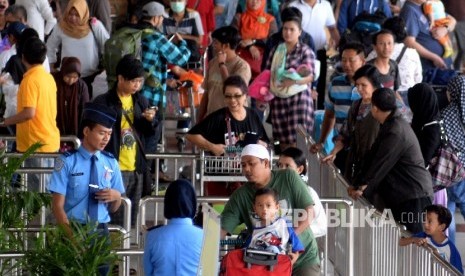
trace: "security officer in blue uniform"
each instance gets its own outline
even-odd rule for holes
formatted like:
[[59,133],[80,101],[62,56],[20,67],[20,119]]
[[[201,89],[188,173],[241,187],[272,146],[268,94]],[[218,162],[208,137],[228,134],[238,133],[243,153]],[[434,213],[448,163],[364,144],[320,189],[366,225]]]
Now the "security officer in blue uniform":
[[[98,223],[98,229],[107,229],[106,225],[110,220],[109,212],[115,212],[121,206],[121,194],[125,193],[118,161],[109,153],[102,151],[108,143],[117,114],[106,106],[93,103],[87,103],[83,111],[81,125],[83,132],[82,144],[77,150],[64,154],[56,159],[51,181],[48,189],[52,194],[52,210],[58,224],[69,225],[69,220],[75,220],[82,224],[86,224],[92,221]],[[96,203],[92,211],[91,206],[94,199]],[[93,174],[95,180],[91,179]],[[93,212],[95,217],[91,217]]]
[[[70,219],[83,224],[94,223],[100,236],[108,238],[109,234],[107,224],[110,220],[109,212],[116,212],[121,204],[121,194],[125,193],[118,161],[109,153],[102,151],[110,140],[113,125],[116,120],[116,113],[106,106],[93,103],[87,103],[83,111],[81,126],[83,134],[82,144],[77,150],[64,154],[56,159],[51,181],[48,189],[52,194],[52,210],[58,224],[67,226],[71,234]],[[105,264],[99,267],[99,275],[109,275],[109,266]]]

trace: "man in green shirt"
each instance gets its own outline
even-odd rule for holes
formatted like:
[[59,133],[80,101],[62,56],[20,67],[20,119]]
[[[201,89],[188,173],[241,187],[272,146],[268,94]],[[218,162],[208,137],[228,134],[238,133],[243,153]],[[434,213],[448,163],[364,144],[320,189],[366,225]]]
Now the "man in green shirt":
[[282,216],[287,218],[291,222],[294,229],[305,248],[305,252],[302,254],[294,265],[292,275],[297,276],[307,276],[320,275],[320,263],[318,255],[318,247],[310,227],[311,220],[307,218],[313,218],[313,207],[314,203],[308,192],[305,184],[297,173],[292,170],[287,170],[271,171],[271,164],[268,150],[262,145],[253,144],[245,146],[241,154],[241,162],[242,170],[248,182],[232,194],[222,214],[221,220],[222,228],[222,237],[232,232],[237,225],[244,223],[251,233],[258,218],[254,213],[252,209],[255,191],[261,188],[271,188],[277,191],[279,195],[279,202],[282,212]]

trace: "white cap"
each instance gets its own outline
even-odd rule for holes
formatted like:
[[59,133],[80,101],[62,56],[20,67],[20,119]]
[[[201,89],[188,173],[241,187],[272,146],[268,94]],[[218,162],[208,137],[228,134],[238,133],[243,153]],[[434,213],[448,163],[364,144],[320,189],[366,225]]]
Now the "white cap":
[[142,9],[142,15],[145,16],[152,16],[150,17],[158,16],[162,16],[166,18],[170,17],[169,16],[166,12],[164,6],[157,2],[153,1],[144,5]]
[[262,145],[258,144],[249,144],[243,148],[241,155],[241,157],[246,156],[251,156],[256,157],[260,159],[266,159],[270,160],[270,155],[266,147]]

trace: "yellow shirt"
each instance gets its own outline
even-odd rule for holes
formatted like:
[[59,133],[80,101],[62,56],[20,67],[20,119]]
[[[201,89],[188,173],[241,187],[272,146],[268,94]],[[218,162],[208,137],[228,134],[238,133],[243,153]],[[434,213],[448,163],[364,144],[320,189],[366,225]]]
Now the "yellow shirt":
[[17,98],[17,113],[21,112],[25,107],[35,108],[35,116],[31,119],[16,125],[16,138],[18,151],[24,152],[33,144],[37,142],[44,144],[37,152],[56,152],[59,150],[60,138],[60,134],[56,124],[57,108],[57,88],[53,76],[46,71],[42,65],[36,65],[27,70],[19,87]]
[[131,127],[124,114],[125,111],[131,121],[134,122],[134,114],[133,101],[131,96],[124,97],[118,96],[122,103],[123,113],[121,121],[121,139],[119,159],[119,163],[121,171],[135,171],[136,163],[137,143],[135,138]]

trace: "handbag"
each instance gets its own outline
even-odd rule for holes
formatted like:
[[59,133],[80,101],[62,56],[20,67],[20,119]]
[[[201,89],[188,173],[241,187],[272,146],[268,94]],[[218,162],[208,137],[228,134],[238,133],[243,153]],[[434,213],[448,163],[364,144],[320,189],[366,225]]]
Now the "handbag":
[[433,121],[424,125],[423,127],[434,124],[439,124],[441,135],[441,143],[437,152],[430,162],[428,168],[432,176],[433,190],[435,192],[445,188],[451,187],[465,178],[465,168],[459,158],[460,152],[449,142],[443,126],[442,120],[440,121]]

